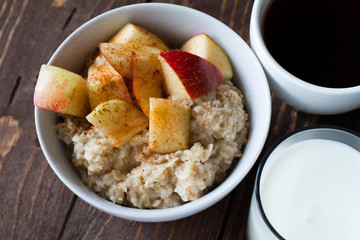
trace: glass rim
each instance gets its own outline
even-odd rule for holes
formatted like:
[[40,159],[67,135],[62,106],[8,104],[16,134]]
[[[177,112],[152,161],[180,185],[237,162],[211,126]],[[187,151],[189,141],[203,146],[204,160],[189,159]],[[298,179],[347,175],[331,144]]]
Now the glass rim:
[[[277,238],[281,240],[285,240],[285,238],[280,235],[270,222],[265,213],[264,209],[262,205],[260,194],[260,185],[262,173],[265,166],[270,156],[277,148],[288,140],[296,136],[297,135],[302,134],[306,132],[317,130],[326,130],[335,132],[336,131],[340,133],[340,134],[344,134],[351,135],[356,138],[360,141],[360,134],[352,130],[346,128],[333,125],[315,125],[313,126],[303,127],[295,130],[285,135],[280,138],[267,150],[265,154],[262,158],[259,165],[256,176],[255,181],[255,187],[254,192],[255,190],[256,203],[259,210],[261,216],[265,224],[268,228]],[[295,143],[300,142],[305,140],[314,139],[326,139],[341,142],[352,147],[354,147],[340,140],[325,138],[320,138],[315,135],[312,138],[300,140]],[[360,151],[360,147],[356,150]]]

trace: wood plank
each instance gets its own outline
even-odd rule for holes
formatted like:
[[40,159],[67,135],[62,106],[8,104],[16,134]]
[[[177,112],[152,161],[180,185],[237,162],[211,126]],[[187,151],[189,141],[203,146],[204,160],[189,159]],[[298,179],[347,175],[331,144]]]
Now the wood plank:
[[220,228],[224,218],[225,212],[223,211],[228,203],[229,198],[224,199],[212,207],[202,212],[187,218],[175,221],[156,223],[145,223],[130,221],[115,217],[100,211],[92,207],[80,199],[76,200],[75,204],[65,228],[62,239],[104,239],[108,238],[115,239],[199,239],[218,239]]
[[40,148],[35,132],[32,96],[39,68],[42,63],[46,63],[53,52],[63,39],[59,37],[63,30],[58,22],[65,22],[69,14],[65,8],[50,8],[50,1],[6,0],[0,5],[0,78],[1,82],[0,95],[0,118],[4,128],[0,128],[1,144],[1,169],[0,186],[4,194],[0,195],[0,239],[55,239],[62,230],[62,225],[66,218],[74,196],[60,181],[55,175],[46,161]]
[[36,139],[36,135],[33,129],[24,128],[19,140],[14,147],[4,159],[1,172],[0,187],[5,194],[0,195],[1,206],[0,207],[0,233],[1,239],[47,239],[56,237],[61,228],[61,223],[65,219],[66,211],[69,207],[73,195],[58,179],[53,172],[44,158],[41,150],[35,143]]

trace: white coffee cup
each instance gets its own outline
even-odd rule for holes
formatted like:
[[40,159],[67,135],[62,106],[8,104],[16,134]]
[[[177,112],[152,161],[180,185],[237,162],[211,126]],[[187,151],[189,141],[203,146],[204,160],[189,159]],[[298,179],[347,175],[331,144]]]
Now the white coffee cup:
[[303,112],[319,114],[337,114],[342,113],[356,109],[360,107],[360,85],[346,88],[330,88],[313,85],[296,77],[284,69],[271,55],[265,45],[262,33],[262,29],[264,18],[264,13],[273,0],[255,0],[252,11],[250,26],[250,45],[260,61],[267,75],[270,87],[273,92],[291,106]]

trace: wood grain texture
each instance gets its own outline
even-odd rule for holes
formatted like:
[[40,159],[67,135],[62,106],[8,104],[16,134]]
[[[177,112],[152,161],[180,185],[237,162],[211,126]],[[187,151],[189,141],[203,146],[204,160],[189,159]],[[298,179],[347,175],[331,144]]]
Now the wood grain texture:
[[0,136],[3,136],[0,140],[0,173],[2,169],[2,163],[5,158],[10,151],[16,144],[21,134],[22,130],[19,126],[19,122],[15,119],[14,119],[10,116],[4,116],[0,118]]
[[[330,116],[320,116],[301,113],[291,108],[274,95],[272,95],[272,115],[270,131],[263,151],[257,162],[248,175],[231,194],[209,209],[190,217],[176,221],[159,223],[144,223],[128,221],[105,214],[85,203],[65,187],[50,168],[43,155],[37,139],[35,129],[32,97],[40,65],[48,61],[53,52],[68,35],[88,20],[108,10],[126,5],[146,1],[114,0],[95,0],[87,1],[65,0],[3,0],[0,4],[0,164],[0,187],[4,193],[0,195],[0,239],[245,239],[248,210],[256,172],[259,161],[269,147],[281,137],[297,128],[319,124],[331,124],[345,127],[360,132],[360,109],[345,114]],[[218,19],[230,27],[249,44],[249,23],[253,0],[224,0],[220,1],[194,0],[167,0],[155,2],[167,2],[191,7],[202,11]]]
[[[37,1],[7,0],[1,2],[0,11],[0,119],[11,119],[12,123],[16,122],[15,134],[11,130],[15,125],[8,124],[7,128],[1,130],[1,141],[7,140],[11,147],[2,158],[2,169],[0,175],[0,187],[3,193],[0,197],[0,239],[56,239],[59,235],[72,201],[73,195],[59,180],[49,166],[44,157],[37,140],[35,130],[32,98],[37,75],[41,64],[46,62],[63,39],[60,37],[62,30],[58,22],[66,22],[67,16],[64,11],[54,11],[49,7],[50,1]],[[11,140],[14,135],[19,135],[17,141]]]
[[67,1],[68,0],[54,0],[52,1],[50,6],[53,7],[64,7],[66,5]]
[[81,200],[77,199],[68,221],[64,232],[61,239],[105,239],[110,236],[114,239],[190,239],[218,239],[225,214],[224,210],[229,203],[229,198],[225,198],[214,206],[200,213],[190,217],[172,222],[148,223],[135,222],[113,217],[98,210],[90,206]]

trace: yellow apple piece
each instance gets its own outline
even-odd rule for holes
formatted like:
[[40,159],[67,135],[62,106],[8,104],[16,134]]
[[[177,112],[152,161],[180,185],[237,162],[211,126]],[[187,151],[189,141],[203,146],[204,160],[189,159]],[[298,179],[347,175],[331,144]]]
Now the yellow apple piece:
[[207,60],[196,55],[184,51],[176,50],[165,52],[160,53],[160,60],[164,77],[164,86],[165,92],[169,95],[178,95],[185,98],[195,99],[207,94],[217,89],[224,80],[223,76],[216,66]]
[[149,123],[148,118],[144,115],[142,111],[137,108],[133,105],[126,101],[115,99],[102,103],[95,108],[90,114],[86,116],[86,119],[103,133],[110,141],[113,146],[118,148],[122,146],[127,143],[130,138],[140,132],[144,129],[148,127]]
[[83,77],[77,74],[59,67],[47,65],[42,65],[39,74],[34,93],[34,105],[38,107],[46,109],[60,113],[72,115],[78,117],[85,117],[90,111],[86,82]]
[[121,99],[130,103],[132,103],[131,97],[127,87],[121,75],[116,71],[113,68],[104,58],[103,56],[98,56],[93,65],[91,65],[88,71],[87,86],[89,97],[90,106],[92,110],[98,105],[109,100],[117,99]]
[[227,55],[223,49],[211,38],[207,34],[204,33],[193,36],[185,42],[181,48],[181,50],[197,55],[211,62],[216,65],[222,74],[225,80],[229,80],[233,77],[233,73],[230,61]]
[[133,52],[140,54],[150,54],[158,56],[162,50],[158,48],[149,46],[141,45],[127,44],[105,43],[100,43],[99,46],[101,52],[105,57],[106,59],[117,72],[123,77],[127,79],[132,79],[131,58]]
[[132,63],[133,89],[134,94],[138,103],[140,107],[147,117],[149,117],[149,101],[150,97],[162,97],[162,92],[161,85],[163,80],[163,76],[161,70],[160,62],[157,56],[144,54],[139,54],[133,53],[132,58]]
[[139,26],[135,25],[131,23],[128,23],[117,32],[109,41],[111,43],[130,44],[141,45],[145,45],[154,47],[159,48],[164,51],[170,50],[167,46],[159,37],[145,29]]
[[188,148],[190,129],[190,122],[191,108],[183,104],[170,99],[154,98],[150,98],[150,112],[149,135],[149,148],[150,152],[161,153],[169,153]]

